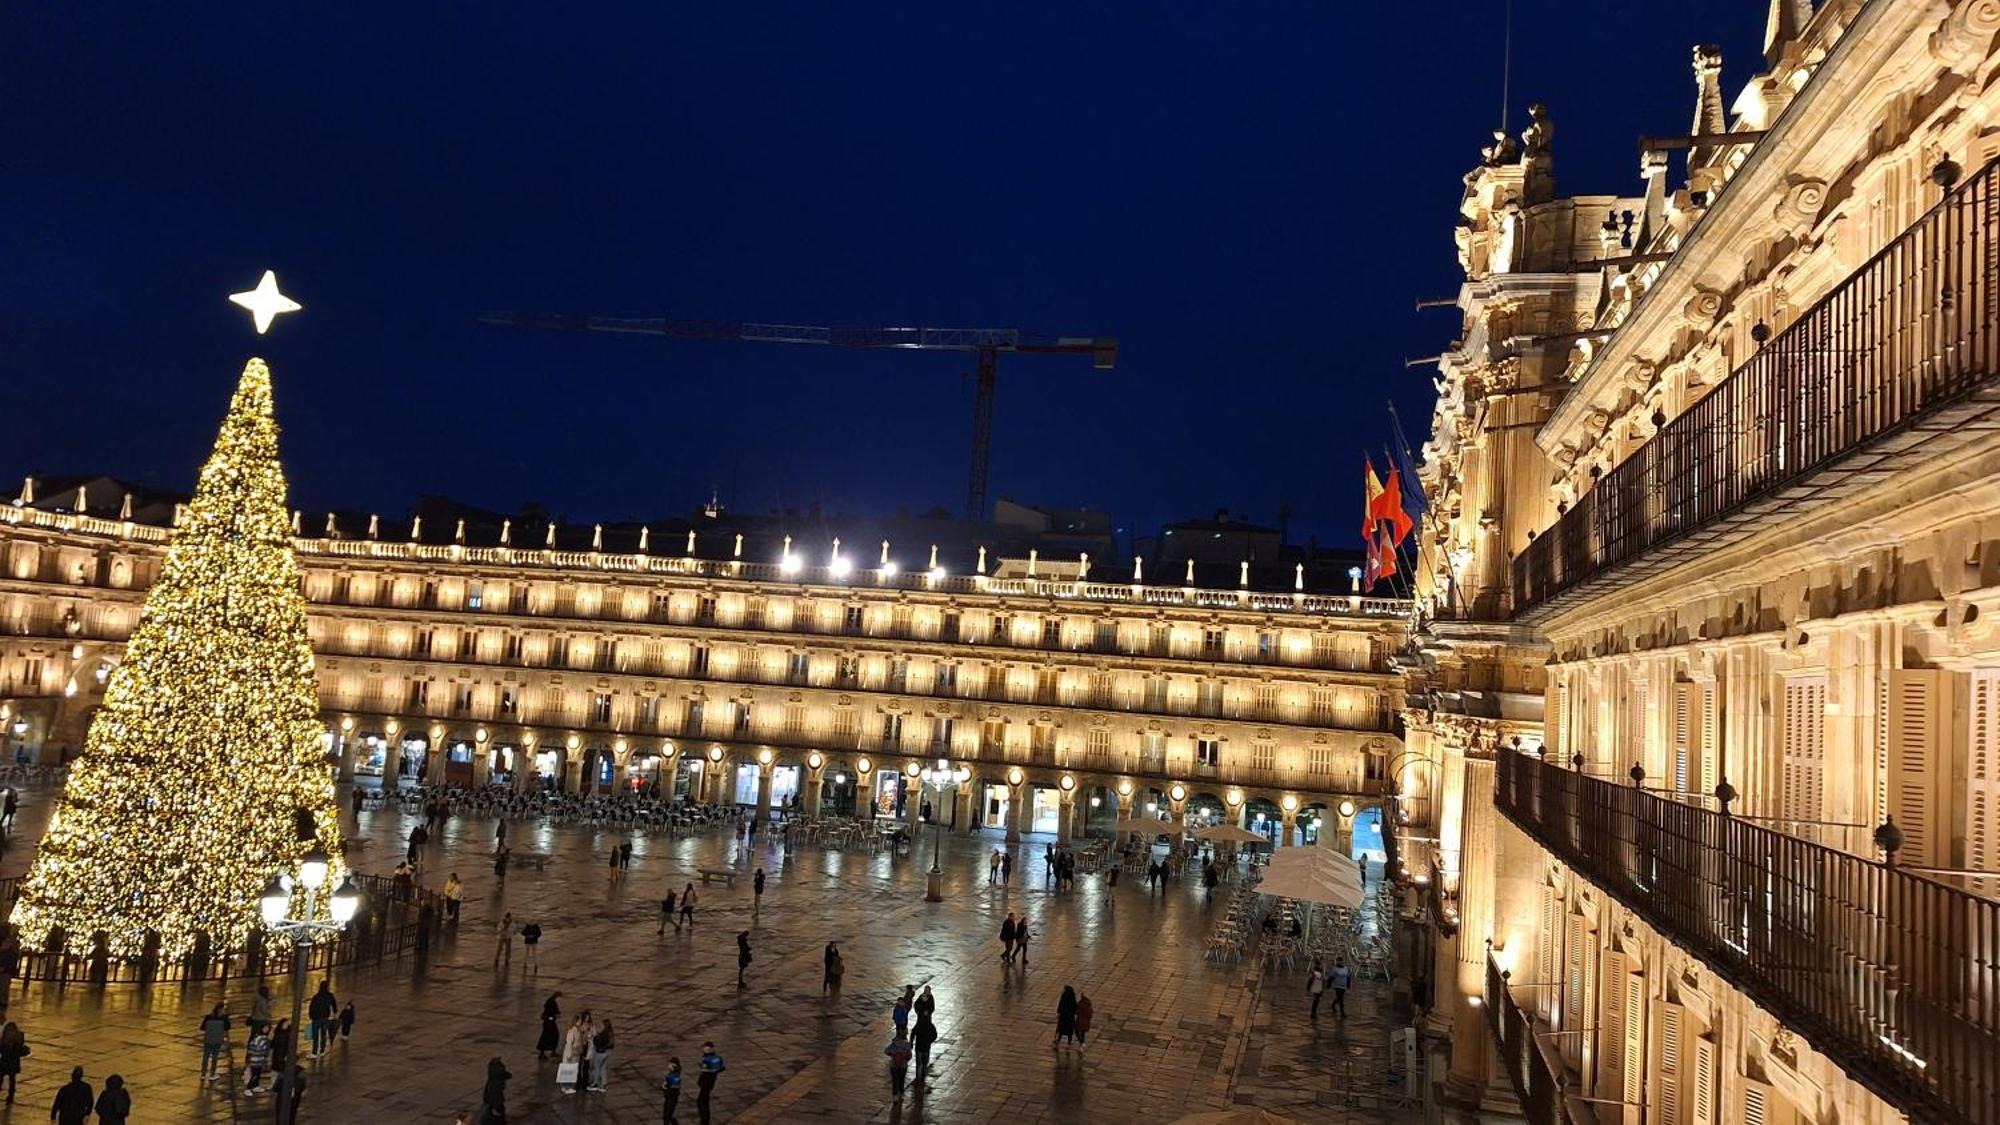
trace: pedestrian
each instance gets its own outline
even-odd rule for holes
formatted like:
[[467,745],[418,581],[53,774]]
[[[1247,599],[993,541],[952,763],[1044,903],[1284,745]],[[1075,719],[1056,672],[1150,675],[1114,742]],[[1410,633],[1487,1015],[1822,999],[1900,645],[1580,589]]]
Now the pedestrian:
[[12,982],[19,977],[22,959],[21,941],[18,933],[10,932],[0,942],[0,1010],[5,1010],[11,997]]
[[560,1044],[560,1029],[559,1020],[561,1009],[558,1000],[562,994],[559,990],[551,993],[545,1001],[540,1015],[541,1027],[536,1046],[539,1060],[546,1060],[551,1052],[556,1051]]
[[448,923],[455,925],[459,922],[462,902],[463,885],[456,871],[449,874],[441,890],[446,901],[446,919]]
[[892,1008],[892,1022],[898,1034],[906,1032],[912,1008],[913,990],[906,986],[906,990],[897,1000]]
[[1345,1008],[1345,997],[1352,980],[1352,971],[1345,963],[1344,958],[1339,958],[1330,975],[1330,983],[1334,992],[1333,1009],[1336,1014],[1344,1018],[1347,1014]]
[[1006,883],[1011,882],[1011,872],[1014,861],[1012,852],[1003,852],[1001,860],[1001,882]]
[[497,852],[494,859],[494,873],[499,881],[504,884],[510,858],[510,849],[502,845]]
[[1328,976],[1322,961],[1316,956],[1311,965],[1305,987],[1309,997],[1309,1018],[1317,1021],[1319,1008],[1327,986]]
[[299,1119],[299,1110],[307,1083],[307,1077],[303,1067],[295,1063],[291,1066],[287,1079],[289,1083],[290,1120],[296,1123]]
[[1057,1010],[1056,1032],[1052,1042],[1052,1047],[1066,1039],[1074,1044],[1076,1019],[1078,1007],[1077,995],[1073,987],[1065,986],[1058,1003]]
[[510,963],[514,932],[514,923],[512,913],[508,910],[497,924],[495,932],[495,946],[493,962],[495,968],[500,966],[503,959]]
[[742,931],[737,935],[738,985],[739,989],[747,988],[744,974],[752,961],[752,952],[750,944],[748,931]]
[[836,985],[837,978],[836,967],[840,958],[835,942],[829,941],[825,947],[824,954],[823,995],[832,992]]
[[251,1033],[246,1050],[246,1067],[245,1094],[254,1095],[262,1094],[261,1081],[270,1063],[273,1046],[269,1033],[261,1028],[254,1028]]
[[914,1051],[915,1071],[915,1081],[918,1086],[923,1086],[928,1072],[930,1052],[938,1034],[934,1023],[927,1013],[919,1016],[912,1038]]
[[727,1067],[712,1042],[704,1042],[698,1077],[698,1092],[697,1103],[698,1115],[701,1125],[710,1125],[711,1101],[713,1090],[720,1073]]
[[4,798],[4,804],[0,804],[0,827],[10,832],[14,826],[15,817],[19,806],[19,796],[17,790],[10,786],[5,789]]
[[318,990],[312,997],[309,1003],[311,1057],[322,1057],[330,1046],[333,1032],[333,1022],[338,1012],[338,1003],[330,988],[330,982],[323,979]]
[[607,1018],[599,1027],[592,1039],[591,1061],[592,1067],[590,1089],[594,1092],[603,1092],[607,1089],[609,1060],[615,1044],[611,1019]]
[[678,920],[674,918],[676,907],[676,895],[670,890],[661,904],[660,920],[656,933],[663,936],[667,924],[671,921],[678,932],[680,928]]
[[608,857],[608,882],[615,883],[621,873],[620,858],[620,849],[614,845],[610,850]]
[[230,1021],[223,1004],[218,1002],[199,1024],[202,1036],[201,1079],[204,1083],[211,1082],[216,1078],[220,1059],[225,1048],[230,1027]]
[[931,1018],[935,1010],[936,1002],[930,986],[925,984],[921,993],[913,1002],[913,1009],[919,1020]]
[[482,1115],[480,1125],[504,1125],[506,1119],[505,1096],[506,1083],[512,1077],[501,1058],[495,1056],[489,1060],[486,1079],[482,1094]]
[[631,865],[631,858],[633,850],[633,842],[628,839],[619,845],[619,865],[621,870],[628,869]]
[[22,1059],[31,1053],[23,1032],[15,1022],[9,1020],[0,1030],[0,1078],[4,1078],[6,1086],[5,1102],[11,1104],[15,1098],[17,1081],[22,1068]]
[[106,1077],[104,1089],[95,1102],[98,1125],[126,1125],[131,1114],[132,1100],[121,1076],[116,1073]]
[[61,1125],[84,1125],[95,1107],[94,1092],[89,1084],[84,1081],[84,1071],[81,1065],[73,1068],[69,1082],[59,1089],[53,1103],[50,1117]]
[[1219,883],[1219,871],[1212,861],[1204,867],[1203,876],[1203,882],[1206,900],[1212,901],[1215,890]]
[[524,967],[531,971],[538,971],[538,945],[542,936],[542,930],[536,922],[530,921],[521,930],[524,949]]
[[989,856],[989,881],[995,883],[999,882],[999,871],[1001,863],[1001,853],[999,849],[994,849]]
[[1079,994],[1076,1021],[1076,1040],[1079,1046],[1087,1045],[1087,1034],[1094,1015],[1094,1006],[1087,994]]
[[271,1058],[272,1068],[275,1074],[283,1074],[292,1063],[296,1046],[296,1033],[289,1019],[280,1019],[276,1024],[271,1035]]
[[766,875],[764,869],[760,866],[755,871],[752,882],[753,890],[753,918],[757,917],[761,903],[761,898],[764,892],[766,883]]
[[694,884],[690,881],[685,887],[680,900],[680,922],[691,928],[693,924],[696,898]]
[[909,1066],[913,1053],[913,1048],[902,1028],[898,1027],[884,1052],[889,1058],[888,1069],[893,1096],[900,1098],[905,1090]]
[[559,1089],[565,1094],[573,1094],[585,1081],[584,1067],[595,1028],[589,1010],[581,1012],[566,1033],[562,1046],[557,1080]]
[[1015,940],[1015,951],[1021,965],[1025,967],[1028,963],[1028,951],[1030,939],[1030,933],[1028,919],[1024,915],[1017,924]]
[[663,1100],[662,1125],[678,1125],[677,1109],[680,1098],[683,1078],[681,1063],[678,1057],[674,1056],[668,1060],[668,1067],[662,1082]]
[[504,849],[507,835],[507,822],[504,816],[496,819],[495,836],[495,854]]
[[1018,934],[1018,926],[1013,913],[1009,912],[1001,927],[1000,936],[1003,946],[1002,961],[1011,963],[1015,944]]
[[349,1039],[356,1019],[356,1008],[351,999],[343,1005],[338,1018],[339,1030],[339,1036],[343,1041]]
[[273,1001],[268,985],[260,983],[253,998],[247,1021],[248,1029],[252,1035],[265,1030],[271,1025]]

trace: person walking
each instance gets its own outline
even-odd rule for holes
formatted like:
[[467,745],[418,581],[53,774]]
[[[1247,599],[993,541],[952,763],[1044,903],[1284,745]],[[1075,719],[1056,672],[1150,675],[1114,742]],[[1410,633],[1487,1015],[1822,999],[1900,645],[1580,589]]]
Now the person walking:
[[0,1079],[4,1079],[6,1086],[5,1102],[11,1104],[15,1099],[17,1081],[22,1068],[22,1060],[31,1052],[23,1032],[15,1022],[9,1020],[0,1030]]
[[736,938],[737,944],[738,975],[737,984],[739,989],[747,988],[745,972],[753,960],[748,931],[740,931]]
[[330,987],[330,982],[323,979],[317,991],[311,998],[309,1004],[311,1058],[323,1057],[331,1043],[335,1018],[338,1012],[338,1003]]
[[214,1081],[217,1076],[221,1056],[227,1044],[230,1022],[223,1003],[217,1003],[201,1022],[200,1029],[202,1037],[201,1080],[205,1083]]
[[505,1096],[506,1084],[512,1077],[500,1057],[496,1056],[489,1060],[486,1079],[482,1092],[482,1111],[480,1125],[504,1125],[506,1118]]
[[1028,953],[1030,938],[1030,932],[1028,920],[1025,915],[1017,923],[1015,938],[1015,952],[1021,965],[1025,967],[1029,962]]
[[894,1027],[899,1034],[907,1031],[910,1016],[912,1008],[912,990],[907,987],[905,993],[899,996],[892,1008],[892,1022]]
[[289,1019],[281,1019],[275,1024],[271,1037],[271,1060],[274,1073],[284,1074],[293,1061],[297,1044],[295,1030]]
[[246,1049],[246,1066],[245,1093],[254,1096],[262,1093],[261,1082],[264,1074],[269,1067],[273,1046],[270,1034],[261,1027],[252,1030]]
[[273,1000],[268,985],[260,983],[252,1000],[250,1011],[246,1021],[249,1031],[253,1035],[266,1030],[271,1025],[272,1019]]
[[989,883],[998,883],[1001,861],[1001,853],[999,849],[994,849],[989,856]]
[[925,1084],[928,1072],[930,1052],[938,1034],[935,1024],[927,1012],[919,1015],[912,1037],[915,1066],[915,1084],[921,1087]]
[[698,1094],[697,1101],[698,1117],[701,1125],[710,1125],[712,1093],[719,1075],[727,1066],[712,1042],[704,1042],[700,1065],[700,1071],[698,1075]]
[[615,1045],[612,1022],[608,1017],[599,1027],[592,1039],[590,1058],[592,1063],[590,1089],[594,1092],[603,1092],[607,1089],[609,1060]]
[[1333,1010],[1336,1015],[1344,1018],[1347,1014],[1345,1008],[1345,997],[1352,981],[1352,971],[1341,957],[1330,975],[1330,983],[1334,993]]
[[503,959],[511,965],[511,955],[514,933],[514,922],[512,914],[510,910],[503,914],[495,929],[495,945],[493,963],[495,968],[501,967]]
[[1001,860],[1001,880],[1003,884],[1011,882],[1011,872],[1014,862],[1012,852],[1003,852]]
[[562,993],[558,990],[548,996],[542,1008],[540,1017],[541,1027],[536,1046],[539,1060],[546,1060],[551,1052],[557,1051],[560,1045],[561,1031],[559,1021],[561,1010],[558,1000]]
[[884,1052],[889,1058],[888,1066],[891,1089],[894,1097],[901,1098],[905,1090],[909,1066],[913,1053],[913,1048],[903,1029],[899,1027]]
[[132,1100],[121,1075],[111,1074],[105,1080],[105,1086],[94,1104],[98,1125],[127,1125],[132,1109]]
[[524,968],[529,971],[538,971],[538,946],[542,936],[542,930],[536,922],[530,921],[521,930],[524,948]]
[[764,869],[760,866],[755,871],[752,882],[753,892],[753,919],[759,916],[761,900],[765,890],[766,876]]
[[503,844],[495,854],[493,869],[497,879],[503,886],[511,856],[510,849]]
[[1076,1040],[1079,1046],[1087,1045],[1087,1036],[1094,1014],[1094,1006],[1088,994],[1079,994],[1076,1021]]
[[338,1019],[338,1036],[343,1041],[350,1039],[356,1017],[356,1010],[354,1002],[350,999],[342,1007]]
[[668,1067],[662,1082],[663,1102],[662,1125],[678,1125],[677,1109],[681,1094],[683,1077],[680,1059],[676,1055],[668,1060]]
[[462,902],[463,885],[456,871],[449,873],[441,890],[446,902],[446,921],[454,926],[459,922]]
[[60,1125],[84,1125],[93,1112],[95,1105],[94,1090],[84,1079],[84,1070],[80,1065],[72,1069],[70,1081],[58,1090],[49,1117]]
[[694,920],[694,909],[696,901],[695,889],[693,882],[688,882],[685,887],[680,900],[680,922],[691,928]]
[[656,933],[663,936],[666,926],[671,921],[678,933],[680,929],[679,921],[675,918],[676,902],[676,894],[670,890],[662,901],[661,905],[659,926]]
[[633,842],[628,839],[619,845],[619,866],[622,871],[630,868],[633,849]]
[[1000,939],[1003,945],[1002,962],[1011,963],[1018,934],[1018,926],[1013,912],[1008,912],[1000,931]]
[[929,985],[925,985],[921,993],[914,1000],[912,1006],[916,1015],[920,1020],[932,1018],[935,1011],[936,1003],[935,998]]
[[836,970],[840,960],[840,956],[835,942],[830,941],[826,944],[824,952],[823,995],[831,993],[837,986],[838,974]]
[[1306,983],[1306,989],[1309,999],[1309,1018],[1316,1021],[1318,1017],[1318,1013],[1328,981],[1328,975],[1321,959],[1315,957],[1311,965]]
[[609,850],[608,861],[608,882],[615,884],[621,874],[620,851],[618,847],[614,846]]
[[1052,1041],[1052,1047],[1065,1040],[1074,1043],[1076,1018],[1078,1007],[1077,995],[1073,987],[1065,985],[1058,1003],[1055,1035]]

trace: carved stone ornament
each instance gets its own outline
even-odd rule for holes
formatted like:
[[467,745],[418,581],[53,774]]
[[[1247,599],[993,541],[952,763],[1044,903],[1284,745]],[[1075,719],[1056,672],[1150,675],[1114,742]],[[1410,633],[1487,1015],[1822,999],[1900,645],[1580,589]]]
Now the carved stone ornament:
[[1927,41],[1931,57],[1954,71],[1967,72],[1973,69],[1986,57],[1988,45],[2000,30],[2000,0],[1960,0]]
[[1822,181],[1811,179],[1797,179],[1790,184],[1774,208],[1773,217],[1782,228],[1795,233],[1809,229],[1818,217],[1826,202],[1827,185]]
[[1683,306],[1683,314],[1689,325],[1695,329],[1704,331],[1713,326],[1720,316],[1723,300],[1721,294],[1707,289],[1697,289]]

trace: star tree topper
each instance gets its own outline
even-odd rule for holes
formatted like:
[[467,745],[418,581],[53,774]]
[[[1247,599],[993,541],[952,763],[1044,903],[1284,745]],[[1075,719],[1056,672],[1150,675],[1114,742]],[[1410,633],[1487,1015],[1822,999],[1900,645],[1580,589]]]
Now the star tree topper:
[[275,271],[266,269],[256,289],[230,295],[229,300],[251,311],[256,332],[260,335],[265,334],[276,315],[300,310],[302,305],[279,292]]

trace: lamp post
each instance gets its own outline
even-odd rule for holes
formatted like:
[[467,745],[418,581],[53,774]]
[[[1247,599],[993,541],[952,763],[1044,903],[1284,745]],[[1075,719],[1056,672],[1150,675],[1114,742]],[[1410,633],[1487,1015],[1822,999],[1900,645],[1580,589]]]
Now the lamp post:
[[[971,777],[969,768],[962,766],[952,768],[946,759],[939,759],[935,767],[928,767],[922,770],[921,777],[924,785],[935,790],[940,804],[947,785],[963,785]],[[941,823],[934,815],[933,819],[934,841],[933,864],[928,875],[926,902],[941,902],[943,898],[941,860]]]
[[[289,937],[293,940],[291,1047],[276,1082],[278,1125],[289,1125],[292,1121],[292,1081],[303,1045],[300,1026],[310,950],[316,935],[341,933],[357,911],[362,896],[349,877],[331,893],[329,903],[330,922],[315,918],[315,900],[329,873],[330,857],[317,843],[301,861],[296,882],[289,873],[275,873],[261,895],[260,910],[268,931]],[[295,891],[303,891],[303,907],[298,918],[287,917]]]

